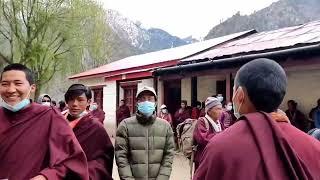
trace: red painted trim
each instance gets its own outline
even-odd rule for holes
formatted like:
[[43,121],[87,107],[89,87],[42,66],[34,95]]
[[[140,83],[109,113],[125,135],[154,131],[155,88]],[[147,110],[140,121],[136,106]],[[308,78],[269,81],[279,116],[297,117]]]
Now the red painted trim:
[[169,61],[158,63],[142,66],[131,68],[119,70],[107,72],[102,73],[98,74],[88,75],[76,77],[71,77],[68,79],[85,79],[98,77],[109,76],[114,76],[120,74],[124,74],[124,73],[136,70],[149,69],[154,69],[164,67],[174,66],[178,64],[179,60],[172,60],[170,61]]
[[123,88],[123,87],[134,86],[138,85],[139,81],[130,81],[128,82],[121,82],[120,81],[119,86]]
[[106,85],[96,85],[94,86],[88,86],[92,89],[90,90],[100,89],[104,87]]
[[[114,76],[110,77],[106,77],[105,80],[106,81],[111,81],[126,80],[141,78],[142,78],[152,77],[152,72],[148,71],[141,71],[143,72],[139,72],[127,74]],[[126,76],[125,77],[125,78],[122,77]]]

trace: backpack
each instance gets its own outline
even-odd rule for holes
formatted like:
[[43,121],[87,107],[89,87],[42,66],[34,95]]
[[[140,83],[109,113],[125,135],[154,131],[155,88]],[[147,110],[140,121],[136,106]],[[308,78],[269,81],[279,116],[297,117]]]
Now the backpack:
[[[196,146],[194,145],[193,134],[195,128],[198,120],[194,119],[186,119],[186,120],[178,125],[176,129],[178,140],[178,145],[180,150],[184,155],[185,156],[190,159],[192,156],[194,151],[196,151]],[[209,129],[209,123],[207,119],[205,118],[204,117],[205,124],[207,129]]]

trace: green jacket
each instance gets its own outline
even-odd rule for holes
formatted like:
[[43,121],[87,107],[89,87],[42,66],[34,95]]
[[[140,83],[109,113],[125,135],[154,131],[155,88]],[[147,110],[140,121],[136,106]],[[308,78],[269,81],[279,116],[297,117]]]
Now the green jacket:
[[172,168],[174,153],[174,147],[173,132],[169,123],[162,119],[153,116],[148,119],[138,114],[137,115],[122,121],[117,129],[115,145],[116,160],[120,177],[123,180],[169,180]]

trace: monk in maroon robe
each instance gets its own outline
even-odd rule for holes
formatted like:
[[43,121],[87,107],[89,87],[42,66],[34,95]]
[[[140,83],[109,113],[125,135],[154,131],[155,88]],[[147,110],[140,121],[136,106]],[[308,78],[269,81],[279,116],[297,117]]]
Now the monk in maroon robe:
[[221,133],[225,128],[223,124],[219,121],[219,117],[220,117],[223,110],[222,109],[222,105],[220,101],[217,98],[213,97],[208,97],[206,101],[205,106],[206,113],[205,117],[200,117],[198,120],[193,133],[194,144],[196,147],[195,156],[194,154],[195,171],[198,167],[204,150],[206,146],[210,140],[212,138],[219,133]]
[[88,163],[89,173],[90,179],[95,180],[112,180],[112,171],[113,165],[114,149],[109,137],[105,129],[99,120],[92,115],[91,112],[86,110],[90,104],[92,96],[91,90],[87,87],[81,84],[73,84],[68,90],[65,95],[65,101],[67,102],[69,109],[64,115],[69,122],[70,127],[72,128],[74,133],[85,153],[87,158]]
[[35,91],[34,79],[31,70],[20,64],[12,64],[5,67],[1,75],[0,94],[3,101],[0,111],[0,179],[21,180],[32,179],[36,180],[55,179],[89,180],[86,157],[72,131],[63,117],[58,111],[53,108],[33,103],[30,103],[29,97],[31,92]]
[[118,126],[121,122],[123,120],[130,117],[130,111],[129,107],[126,104],[125,100],[121,100],[119,108],[116,111],[116,121],[117,125],[116,123],[117,127],[118,127]]
[[89,110],[92,116],[97,119],[103,124],[103,123],[105,119],[105,112],[101,109],[100,108],[97,103],[92,103],[90,106]]
[[178,109],[174,115],[174,125],[176,126],[181,123],[185,121],[186,119],[191,118],[191,117],[190,111],[187,106],[187,101],[183,100],[181,102],[181,108],[179,110]]
[[292,126],[284,112],[277,110],[283,99],[286,93],[287,81],[285,72],[280,65],[271,60],[265,59],[257,59],[243,66],[238,72],[235,79],[234,94],[233,99],[235,116],[241,119],[228,129],[212,138],[208,144],[203,155],[200,165],[194,176],[194,180],[209,180],[213,179],[226,180],[311,180],[318,180],[320,177],[320,142]]

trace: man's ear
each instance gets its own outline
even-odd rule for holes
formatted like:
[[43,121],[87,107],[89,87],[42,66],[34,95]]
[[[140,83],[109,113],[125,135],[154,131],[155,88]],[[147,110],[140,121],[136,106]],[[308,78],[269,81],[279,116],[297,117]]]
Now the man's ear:
[[239,102],[243,102],[245,98],[245,93],[244,89],[240,86],[239,88],[238,86],[238,100]]
[[36,90],[36,86],[37,85],[33,84],[31,86],[31,93],[34,93]]

